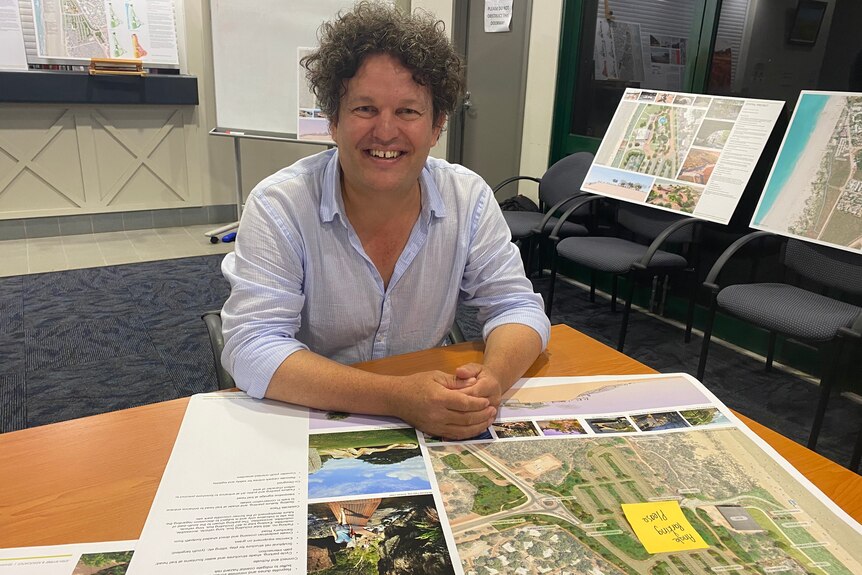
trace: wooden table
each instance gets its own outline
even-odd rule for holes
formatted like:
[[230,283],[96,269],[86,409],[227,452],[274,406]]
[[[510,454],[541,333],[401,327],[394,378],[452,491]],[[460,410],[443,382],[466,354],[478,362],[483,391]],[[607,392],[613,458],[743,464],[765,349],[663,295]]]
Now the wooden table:
[[[185,398],[0,435],[0,548],[131,539],[139,537],[172,448],[188,402]],[[655,373],[650,368],[566,326],[554,326],[549,350],[540,357],[528,372],[528,376],[559,376]],[[858,521],[862,521],[862,477],[752,421],[743,418],[747,424],[832,499]],[[456,365],[481,359],[481,344],[467,343],[369,362],[358,366],[371,372],[397,374],[432,369],[452,370]],[[214,427],[212,441],[218,441],[219,431]]]

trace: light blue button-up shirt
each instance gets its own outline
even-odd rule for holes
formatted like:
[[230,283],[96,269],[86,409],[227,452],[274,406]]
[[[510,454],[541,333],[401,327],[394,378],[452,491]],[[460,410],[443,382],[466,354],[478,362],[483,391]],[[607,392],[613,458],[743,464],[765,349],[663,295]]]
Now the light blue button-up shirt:
[[430,348],[441,344],[453,322],[459,301],[478,308],[478,320],[484,323],[484,337],[501,324],[518,323],[533,327],[546,347],[551,329],[540,296],[534,293],[493,193],[481,177],[463,167],[429,157],[420,175],[421,211],[387,287],[346,217],[341,192],[337,149],[303,159],[262,181],[251,193],[242,216],[234,252],[226,256],[221,267],[232,288],[222,311],[225,346],[221,361],[240,387],[253,397],[263,397],[276,368],[291,354],[303,348],[345,364]]

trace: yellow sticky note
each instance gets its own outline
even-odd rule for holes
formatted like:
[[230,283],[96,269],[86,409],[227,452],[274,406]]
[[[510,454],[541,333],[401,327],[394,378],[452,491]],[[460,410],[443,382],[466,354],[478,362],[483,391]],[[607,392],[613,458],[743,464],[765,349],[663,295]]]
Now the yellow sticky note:
[[648,553],[672,552],[708,548],[707,544],[687,520],[680,507],[678,501],[659,501],[654,502],[631,504],[622,504],[623,512],[638,538]]

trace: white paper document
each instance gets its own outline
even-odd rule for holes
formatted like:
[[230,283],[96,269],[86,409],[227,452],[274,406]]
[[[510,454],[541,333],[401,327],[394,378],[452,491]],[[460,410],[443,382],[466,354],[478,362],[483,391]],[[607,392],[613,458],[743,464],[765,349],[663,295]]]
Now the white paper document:
[[65,545],[0,549],[0,575],[68,575],[108,573],[123,573],[125,568],[129,564],[137,541],[115,541],[112,542],[89,543]]
[[509,32],[512,16],[513,4],[513,0],[485,0],[484,21],[484,30],[486,33],[503,32]]
[[253,575],[267,573],[303,573],[305,568],[308,416],[305,409],[274,402],[253,399],[241,393],[217,393],[192,396],[169,461],[128,571],[128,575]]
[[19,13],[18,0],[0,0],[0,69],[15,70],[28,70],[23,33]]

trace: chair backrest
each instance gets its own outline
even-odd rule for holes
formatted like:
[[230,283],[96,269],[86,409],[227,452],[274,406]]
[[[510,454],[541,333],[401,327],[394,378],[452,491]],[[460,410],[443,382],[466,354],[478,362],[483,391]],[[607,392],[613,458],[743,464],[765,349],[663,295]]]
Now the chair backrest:
[[[655,238],[670,225],[687,217],[675,213],[624,202],[619,202],[617,216],[617,221],[620,225],[646,240],[651,241]],[[675,232],[668,238],[666,242],[678,244],[693,241],[696,226],[688,225]]]
[[538,191],[540,200],[544,203],[546,209],[565,199],[581,192],[580,188],[592,163],[594,156],[588,152],[579,152],[563,158],[548,168],[541,178]]
[[784,258],[784,264],[798,275],[816,282],[822,285],[834,288],[844,292],[858,295],[862,294],[862,255],[790,238],[785,245]]
[[220,310],[212,310],[206,312],[201,316],[206,326],[213,356],[218,388],[220,390],[230,389],[235,387],[235,383],[231,376],[224,368],[221,363],[221,355],[224,348],[224,340],[222,332],[222,323],[220,315]]

